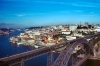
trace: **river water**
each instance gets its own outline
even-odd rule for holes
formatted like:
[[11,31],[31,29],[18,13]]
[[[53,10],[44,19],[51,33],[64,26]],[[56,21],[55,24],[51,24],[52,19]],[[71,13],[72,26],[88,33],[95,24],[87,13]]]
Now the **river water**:
[[[13,36],[15,36],[21,33],[23,31],[14,31],[16,32],[11,33],[13,34],[0,36],[0,58],[12,55],[19,53],[28,51],[34,49],[29,47],[23,46],[19,45],[21,46],[14,45],[10,43],[9,42],[9,38]],[[27,61],[26,60],[24,64],[26,65],[24,66],[47,66],[47,54],[40,56]],[[94,60],[88,60],[81,65],[82,66],[100,66],[100,61]],[[59,56],[57,55],[59,54],[54,54],[55,57]]]

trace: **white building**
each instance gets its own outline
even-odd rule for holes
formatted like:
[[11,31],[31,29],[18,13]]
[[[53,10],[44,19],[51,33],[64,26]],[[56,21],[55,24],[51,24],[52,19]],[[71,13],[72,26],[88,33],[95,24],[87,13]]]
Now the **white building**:
[[100,32],[100,27],[98,26],[94,28],[94,31]]
[[63,34],[69,34],[72,33],[68,30],[63,29],[61,32]]
[[65,28],[61,25],[57,28],[62,29],[63,29]]
[[70,34],[72,32],[62,31],[62,34]]
[[66,36],[67,41],[68,40],[72,40],[76,39],[76,37],[68,36]]
[[77,25],[70,25],[69,27],[70,31],[75,31],[77,29]]

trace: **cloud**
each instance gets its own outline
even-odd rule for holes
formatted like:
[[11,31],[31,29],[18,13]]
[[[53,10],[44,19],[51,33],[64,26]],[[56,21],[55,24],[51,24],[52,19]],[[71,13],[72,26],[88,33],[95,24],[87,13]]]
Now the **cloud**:
[[39,3],[43,3],[56,4],[69,5],[81,7],[99,7],[100,5],[99,3],[95,3],[85,2],[80,1],[74,2],[65,2],[59,1],[61,2],[55,1],[33,1],[31,2]]
[[13,13],[4,13],[0,12],[1,15],[0,16],[3,17],[26,17],[35,15],[42,14],[46,14],[41,12],[37,13],[24,13],[20,14],[16,13],[17,14]]
[[90,12],[92,14],[95,12]]
[[5,1],[17,1],[28,2],[32,2],[39,3],[43,3],[56,4],[64,4],[64,2],[59,2],[55,1],[57,2],[53,1],[45,1],[37,0],[39,1],[34,0],[36,1],[32,0],[2,0]]
[[20,14],[16,15],[19,17],[25,16],[26,15]]
[[83,13],[83,11],[79,10],[73,10],[76,12]]
[[73,6],[84,7],[96,7],[98,6],[87,4],[82,4],[72,3]]
[[77,13],[75,12],[80,13],[84,13],[85,10],[64,10],[56,12],[57,13],[66,14],[68,14]]
[[64,2],[60,2],[50,1],[31,1],[33,2],[40,3],[44,3],[55,4],[66,4]]
[[55,1],[31,1],[37,3],[42,3],[55,4],[61,4],[67,6],[65,5],[69,5],[81,7],[99,7],[100,5],[99,3],[95,3],[85,2],[80,1],[74,2],[63,2],[59,1],[61,2]]
[[98,16],[100,14],[96,14],[93,12],[91,12],[87,14],[83,14],[80,16],[90,16],[88,17],[93,16]]
[[57,13],[70,13],[70,11],[60,11]]
[[[81,7],[99,7],[100,5],[100,3],[94,3],[83,1],[71,1],[73,2],[69,1],[66,2],[62,1],[47,1],[35,0],[2,0],[5,1],[18,1],[30,3],[37,3],[50,4],[61,4],[67,6],[65,5],[69,5]],[[24,6],[25,6],[25,5],[24,4]]]
[[17,17],[26,17],[35,15],[42,14],[46,14],[44,13],[34,13],[30,14],[16,14]]

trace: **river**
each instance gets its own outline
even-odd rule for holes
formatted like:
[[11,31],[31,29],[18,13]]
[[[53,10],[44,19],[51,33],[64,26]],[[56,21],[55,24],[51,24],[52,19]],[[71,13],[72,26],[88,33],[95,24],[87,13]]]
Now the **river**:
[[[24,46],[19,45],[21,46],[14,45],[10,43],[9,42],[9,38],[13,36],[15,36],[21,33],[23,31],[14,31],[16,32],[11,33],[13,34],[0,36],[0,58],[12,55],[23,52],[29,51],[33,49],[33,48],[28,47]],[[25,64],[24,62],[25,66],[47,66],[47,54],[40,56],[30,60],[26,61],[25,60]],[[82,66],[100,66],[100,61],[94,60],[88,60],[81,65]],[[57,57],[58,54],[53,55],[56,57]]]

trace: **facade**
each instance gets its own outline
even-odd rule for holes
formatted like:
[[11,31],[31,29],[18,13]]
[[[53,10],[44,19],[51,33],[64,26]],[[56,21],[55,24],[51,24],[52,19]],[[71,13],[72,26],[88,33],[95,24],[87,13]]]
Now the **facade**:
[[88,32],[90,30],[85,26],[78,26],[77,29],[77,31],[84,32]]
[[100,32],[100,27],[99,26],[95,26],[94,31]]
[[70,25],[69,27],[70,31],[75,31],[77,29],[77,25]]

